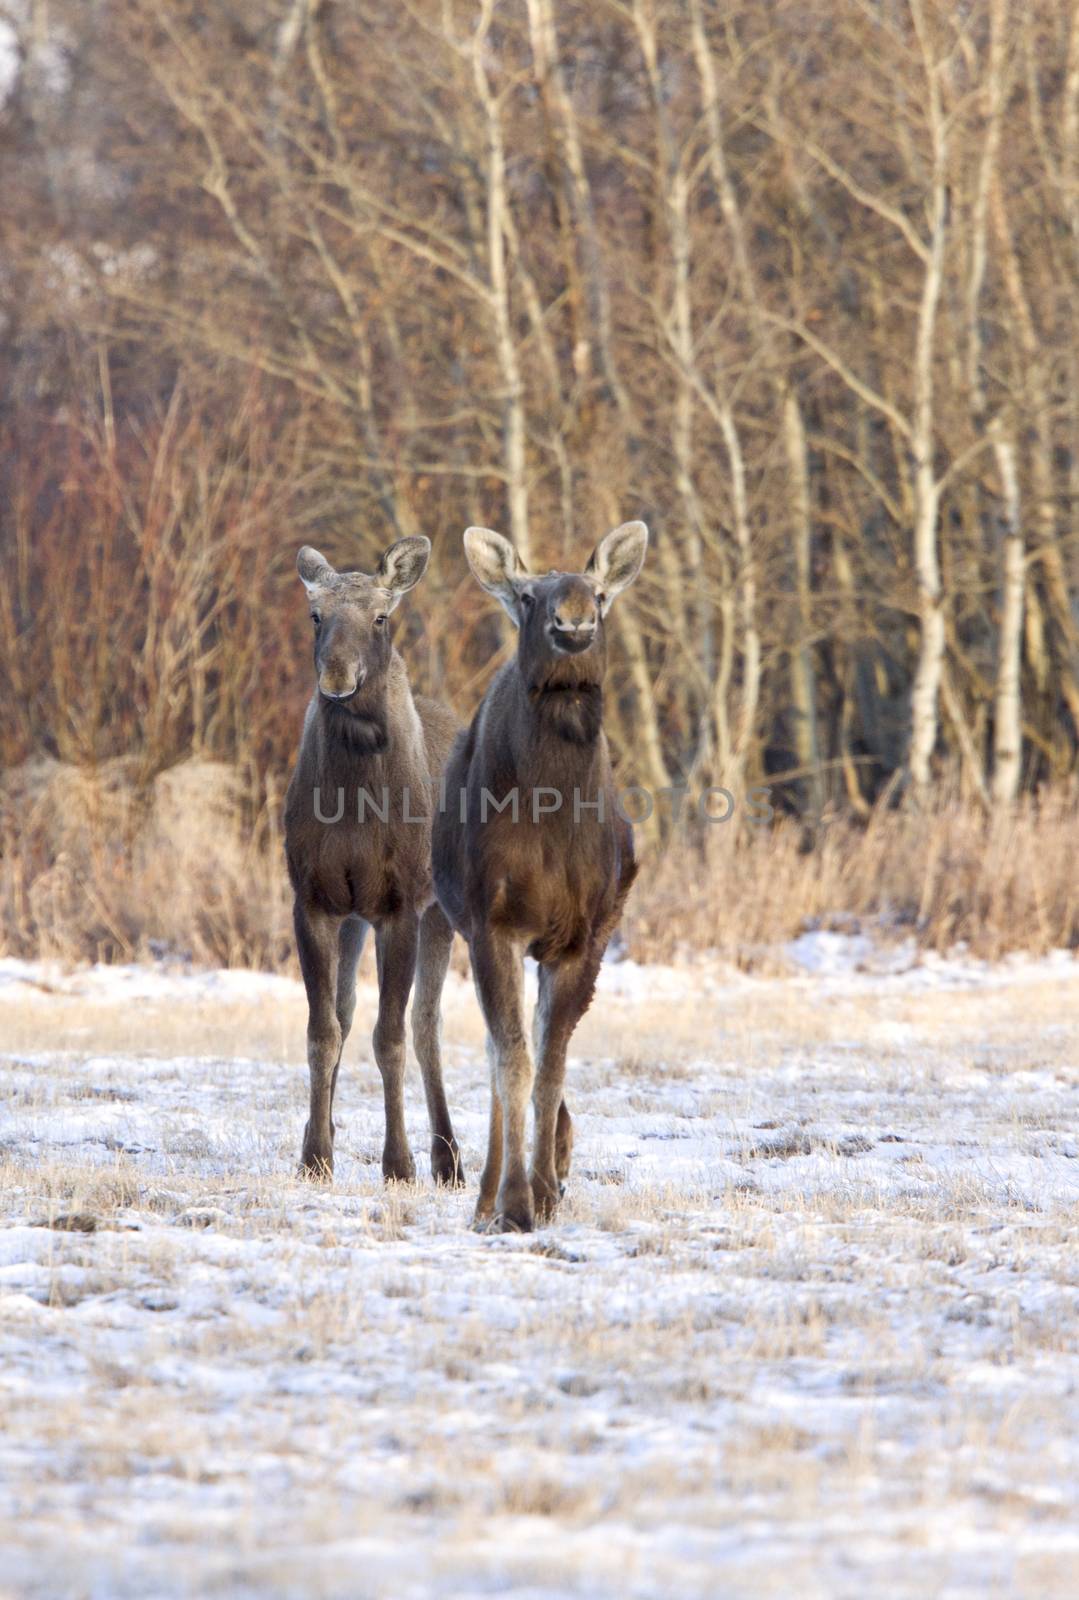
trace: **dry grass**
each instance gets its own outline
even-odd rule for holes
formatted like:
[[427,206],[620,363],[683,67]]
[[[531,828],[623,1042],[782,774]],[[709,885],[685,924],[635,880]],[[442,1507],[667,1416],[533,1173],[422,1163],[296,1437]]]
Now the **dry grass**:
[[1024,798],[1010,814],[987,816],[978,806],[945,796],[925,811],[878,808],[864,826],[843,816],[825,823],[811,842],[802,823],[787,817],[760,829],[711,828],[697,850],[677,846],[647,862],[630,902],[626,925],[631,948],[647,959],[664,959],[687,949],[711,949],[747,968],[771,960],[775,945],[831,918],[842,928],[863,917],[938,951],[965,942],[974,953],[992,960],[1015,949],[1036,952],[1079,946],[1079,891],[1072,866],[1079,841],[1079,795],[1071,784]]
[[60,959],[122,961],[165,955],[214,966],[283,967],[291,957],[290,901],[276,825],[279,797],[271,786],[254,805],[238,770],[221,762],[189,760],[141,782],[137,762],[120,759],[89,769],[42,758],[0,776],[0,936],[7,953]]
[[[988,818],[976,807],[952,800],[924,813],[879,809],[865,827],[839,818],[823,826],[811,849],[797,820],[782,817],[765,830],[712,828],[698,844],[679,840],[662,850],[645,845],[643,871],[630,901],[624,928],[630,951],[639,960],[666,959],[709,950],[748,970],[776,966],[776,947],[812,925],[852,926],[861,920],[939,951],[964,941],[974,953],[992,959],[1014,950],[1037,952],[1079,945],[1079,893],[1071,866],[1079,839],[1079,800],[1070,785],[1023,800],[1010,816]],[[281,787],[270,782],[253,791],[245,773],[220,761],[188,760],[144,781],[133,758],[86,768],[42,758],[0,775],[0,949],[9,954],[112,961],[162,954],[207,965],[294,970],[287,884],[278,829]]]

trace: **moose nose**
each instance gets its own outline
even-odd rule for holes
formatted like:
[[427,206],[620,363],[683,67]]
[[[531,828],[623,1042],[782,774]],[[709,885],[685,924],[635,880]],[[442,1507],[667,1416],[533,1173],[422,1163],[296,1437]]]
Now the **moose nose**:
[[578,637],[585,635],[591,635],[595,630],[595,623],[593,618],[589,617],[582,618],[564,613],[561,609],[556,609],[553,616],[552,621],[556,630]]
[[349,699],[356,693],[363,684],[367,675],[365,668],[361,667],[356,670],[354,681],[351,687],[341,690],[331,690],[320,683],[319,688],[321,693],[325,699],[337,702]]
[[583,651],[589,647],[595,634],[595,621],[592,617],[581,618],[568,615],[556,608],[551,618],[552,627],[551,632],[552,640],[556,647],[571,652]]

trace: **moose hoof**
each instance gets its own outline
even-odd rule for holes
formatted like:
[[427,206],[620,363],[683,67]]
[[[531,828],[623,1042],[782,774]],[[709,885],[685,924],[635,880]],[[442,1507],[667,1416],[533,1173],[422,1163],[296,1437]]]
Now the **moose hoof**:
[[431,1148],[431,1172],[436,1185],[455,1188],[463,1188],[465,1181],[464,1168],[456,1141],[449,1141],[439,1138],[434,1141]]
[[332,1179],[334,1162],[333,1155],[332,1122],[329,1140],[313,1135],[308,1121],[304,1128],[298,1176],[317,1181],[328,1181]]
[[506,1234],[526,1234],[534,1231],[534,1220],[532,1216],[524,1212],[513,1215],[506,1213],[498,1213],[494,1219],[492,1226],[488,1231]]
[[556,1178],[545,1178],[533,1173],[531,1184],[535,1217],[542,1222],[549,1221],[554,1214],[565,1190],[565,1185]]
[[415,1162],[407,1150],[403,1155],[384,1153],[382,1164],[383,1177],[386,1182],[414,1183],[416,1176]]
[[478,1199],[470,1226],[473,1231],[479,1233],[488,1233],[494,1231],[494,1205],[492,1199],[486,1199],[481,1195]]
[[471,1226],[473,1232],[486,1235],[531,1233],[535,1229],[531,1218],[514,1219],[505,1213],[499,1212],[491,1214],[475,1214]]
[[506,1233],[531,1233],[534,1228],[534,1212],[532,1191],[530,1185],[526,1184],[521,1190],[514,1189],[500,1194],[491,1231]]

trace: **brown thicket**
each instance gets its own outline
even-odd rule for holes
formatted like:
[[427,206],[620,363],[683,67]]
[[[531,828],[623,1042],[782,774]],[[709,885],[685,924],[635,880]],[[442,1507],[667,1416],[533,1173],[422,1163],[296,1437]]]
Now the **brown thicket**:
[[[441,687],[469,712],[507,644],[466,572],[458,536],[468,522],[503,528],[538,567],[574,562],[616,521],[642,516],[655,536],[648,567],[616,618],[607,724],[625,782],[745,789],[767,782],[785,822],[766,849],[752,830],[692,829],[718,884],[743,893],[754,872],[804,873],[805,915],[846,892],[866,911],[885,906],[884,866],[822,889],[828,851],[877,848],[888,827],[915,877],[950,807],[975,864],[954,871],[969,888],[1011,826],[1067,839],[1079,725],[1079,0],[837,0],[819,8],[788,0],[218,0],[10,0],[0,7],[0,541],[0,756],[5,778],[4,902],[8,944],[31,948],[26,896],[60,849],[15,814],[16,768],[29,761],[128,774],[142,814],[161,774],[188,760],[234,771],[242,823],[265,849],[309,681],[307,622],[290,565],[303,541],[350,565],[412,530],[435,541],[431,573],[402,626],[416,686]],[[1069,908],[1029,891],[1040,943],[1072,938]],[[659,926],[665,865],[654,858],[636,927]],[[234,935],[217,927],[187,941],[201,953],[235,960]],[[137,948],[139,929],[121,922],[94,950]],[[901,802],[925,827],[878,815]],[[973,909],[950,920],[977,936]]]

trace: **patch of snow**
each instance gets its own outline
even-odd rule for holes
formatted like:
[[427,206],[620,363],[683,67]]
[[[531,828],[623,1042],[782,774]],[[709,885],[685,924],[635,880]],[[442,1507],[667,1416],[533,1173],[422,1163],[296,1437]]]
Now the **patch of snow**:
[[912,937],[893,945],[868,933],[816,928],[805,932],[782,947],[782,952],[802,981],[813,980],[821,993],[850,992],[885,978],[889,992],[923,992],[934,989],[1011,987],[1020,984],[1052,983],[1077,968],[1075,952],[1055,949],[1039,957],[1014,951],[996,963],[972,956],[961,946],[946,953],[919,949]]
[[6,998],[18,999],[76,997],[121,1003],[134,1000],[259,1001],[286,1000],[302,995],[302,986],[297,980],[271,973],[241,969],[195,970],[180,966],[156,965],[97,965],[86,967],[66,968],[57,963],[4,958],[0,960],[0,1003]]
[[[893,946],[868,934],[814,928],[782,947],[781,953],[794,971],[788,979],[740,973],[726,964],[703,956],[686,965],[645,964],[628,957],[604,960],[597,979],[597,994],[631,1004],[706,998],[718,1002],[733,996],[782,994],[784,984],[809,985],[821,997],[864,992],[871,986],[892,994],[954,989],[1001,989],[1058,982],[1078,969],[1075,953],[1056,949],[1041,957],[1015,953],[993,964],[959,950],[945,954],[918,950],[912,939]],[[78,997],[102,1001],[191,999],[198,1002],[285,1001],[303,998],[302,983],[287,976],[241,969],[203,970],[165,961],[152,965],[102,965],[68,968],[57,963],[0,957],[0,1006],[7,999]],[[536,964],[526,959],[526,997],[535,1000]],[[450,975],[448,983],[455,992],[471,992],[471,980]],[[894,1020],[883,1035],[900,1042],[905,1024]]]
[[877,949],[874,943],[867,935],[821,930],[814,930],[803,934],[786,945],[786,953],[795,966],[807,973],[844,974],[865,969]]
[[111,278],[124,277],[135,279],[144,279],[150,275],[159,262],[158,253],[147,242],[123,249],[119,249],[102,241],[95,241],[91,247],[91,253],[97,261],[104,276]]
[[602,963],[596,985],[598,993],[632,1000],[651,1001],[684,996],[689,992],[699,991],[702,986],[714,986],[714,981],[710,974],[706,976],[694,968],[676,967],[659,964],[642,964],[629,957],[621,960]]
[[[218,1055],[161,1057],[92,1047],[0,1053],[0,1535],[6,1587],[28,1600],[77,1591],[118,1600],[224,1593],[242,1600],[390,1593],[411,1597],[747,1597],[788,1591],[793,1571],[829,1600],[1022,1593],[1022,1571],[1042,1596],[1070,1595],[1079,1548],[1079,1289],[1074,1264],[1079,1036],[1070,954],[984,966],[959,953],[888,971],[853,929],[802,936],[794,978],[733,977],[717,966],[647,968],[623,959],[602,969],[598,1053],[575,1040],[567,1080],[576,1148],[567,1199],[554,1224],[529,1237],[481,1237],[467,1227],[486,1141],[488,1073],[481,1046],[447,1038],[447,1088],[469,1177],[465,1193],[381,1184],[382,1089],[366,1043],[371,986],[341,1074],[334,1186],[309,1186],[294,1175],[307,1083],[302,1059],[251,1059],[244,1031],[228,1038],[226,1002],[301,1005],[300,985],[268,974],[126,967],[77,969],[0,960],[0,1012],[32,1027],[75,1009],[221,1002]],[[630,1050],[656,997],[703,1021],[682,1049]],[[415,1070],[406,1119],[417,1157],[428,1139]],[[818,1000],[844,999],[838,1039],[816,1028]],[[982,1012],[1011,1019],[1007,1030],[979,1032]],[[1026,1025],[1034,997],[1048,1022]]]
[[0,111],[13,93],[21,71],[22,59],[18,33],[10,21],[0,18]]

